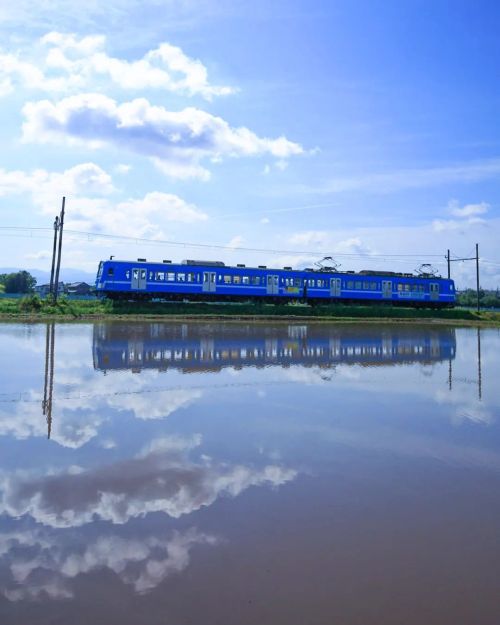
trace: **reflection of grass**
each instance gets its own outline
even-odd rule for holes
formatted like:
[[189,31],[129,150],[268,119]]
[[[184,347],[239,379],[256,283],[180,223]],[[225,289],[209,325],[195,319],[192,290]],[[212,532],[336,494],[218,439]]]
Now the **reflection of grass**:
[[35,295],[30,295],[20,299],[0,298],[0,315],[11,318],[28,316],[35,319],[50,317],[78,318],[83,317],[111,317],[121,315],[194,317],[199,316],[211,316],[232,318],[247,317],[289,318],[294,317],[317,319],[347,318],[354,319],[430,319],[483,321],[500,324],[500,313],[487,311],[477,313],[471,310],[459,309],[434,310],[428,309],[419,309],[385,306],[349,306],[340,304],[311,307],[299,304],[281,305],[257,304],[246,303],[238,304],[224,303],[220,304],[198,303],[148,303],[114,302],[103,300],[69,300],[63,295],[55,304],[51,298],[41,299]]

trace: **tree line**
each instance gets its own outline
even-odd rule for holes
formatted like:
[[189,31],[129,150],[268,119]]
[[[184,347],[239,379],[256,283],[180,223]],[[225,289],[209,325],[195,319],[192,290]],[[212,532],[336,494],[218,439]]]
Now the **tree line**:
[[18,272],[10,273],[0,274],[0,290],[6,293],[33,293],[36,283],[36,279],[27,271],[23,270]]

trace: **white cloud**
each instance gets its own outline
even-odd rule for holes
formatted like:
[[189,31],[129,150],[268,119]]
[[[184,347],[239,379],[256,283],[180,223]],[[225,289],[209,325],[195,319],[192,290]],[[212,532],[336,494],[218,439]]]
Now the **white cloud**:
[[24,106],[23,138],[26,142],[45,143],[51,142],[84,145],[92,149],[111,147],[121,150],[125,149],[155,159],[164,172],[174,177],[206,176],[206,170],[199,165],[202,160],[255,156],[269,154],[281,158],[285,158],[302,153],[304,148],[282,136],[275,139],[261,138],[246,127],[233,128],[222,118],[192,107],[176,112],[170,111],[161,106],[153,106],[147,99],[142,98],[120,104],[106,96],[94,93],[68,97],[54,104],[47,100],[28,103]]
[[[103,82],[108,85],[112,84],[122,89],[132,90],[159,89],[191,96],[200,95],[209,101],[215,96],[222,96],[234,93],[236,89],[226,86],[218,86],[209,84],[207,69],[200,61],[189,57],[179,48],[165,42],[148,52],[139,60],[129,61],[109,56],[105,51],[106,37],[101,35],[79,37],[74,34],[51,32],[40,39],[39,45],[32,51],[19,51],[15,54],[0,54],[0,83],[4,94],[10,93],[16,84],[28,89],[42,90],[48,92],[68,92],[76,89],[90,89]],[[26,60],[19,58],[25,56]]]
[[317,246],[315,245],[324,246],[329,238],[329,233],[325,231],[308,230],[310,231],[297,232],[290,236],[289,241],[292,245],[307,246]]
[[353,191],[361,191],[371,193],[391,193],[406,189],[431,187],[451,183],[468,183],[496,177],[500,174],[500,158],[486,161],[473,162],[445,167],[397,170],[383,173],[371,173],[354,176],[333,178],[317,188],[304,187],[303,191],[322,193],[337,193]]
[[432,227],[436,232],[440,232],[451,231],[455,230],[464,232],[474,226],[483,225],[487,222],[483,219],[478,217],[471,217],[467,219],[452,220],[433,220]]
[[463,218],[476,216],[478,215],[487,213],[490,209],[490,205],[486,202],[482,202],[477,204],[468,204],[461,207],[455,199],[449,202],[448,207],[452,215]]
[[132,168],[130,165],[126,164],[117,164],[114,169],[116,173],[123,175],[129,173]]
[[208,219],[207,214],[178,196],[173,194],[158,192],[147,193],[143,198],[114,202],[109,197],[115,190],[111,177],[105,170],[93,163],[83,163],[70,168],[62,172],[49,172],[40,169],[29,172],[0,170],[0,196],[25,193],[31,194],[33,203],[45,214],[52,215],[58,211],[62,194],[67,197],[67,205],[66,228],[96,232],[116,233],[122,235],[142,237],[149,236],[155,238],[164,236],[163,228],[171,222],[184,223],[204,222]]
[[270,219],[266,217],[263,217],[260,221],[259,223],[264,224],[262,225],[268,224],[270,223]]
[[240,248],[244,241],[244,238],[240,235],[236,235],[227,243],[227,247],[234,249]]

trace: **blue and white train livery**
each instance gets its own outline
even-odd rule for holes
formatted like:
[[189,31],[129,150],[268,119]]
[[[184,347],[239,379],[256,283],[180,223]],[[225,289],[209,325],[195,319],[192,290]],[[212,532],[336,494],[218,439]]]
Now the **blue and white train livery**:
[[96,292],[111,299],[144,300],[158,299],[176,301],[265,301],[273,303],[285,303],[292,300],[301,300],[313,304],[323,304],[336,302],[355,303],[391,303],[395,305],[430,307],[449,307],[455,305],[455,286],[453,280],[430,275],[417,275],[384,271],[343,272],[320,269],[294,270],[290,267],[277,269],[264,266],[248,267],[244,265],[228,266],[219,261],[184,260],[180,263],[164,262],[149,262],[144,259],[133,261],[116,260],[112,259],[100,262],[96,280]]

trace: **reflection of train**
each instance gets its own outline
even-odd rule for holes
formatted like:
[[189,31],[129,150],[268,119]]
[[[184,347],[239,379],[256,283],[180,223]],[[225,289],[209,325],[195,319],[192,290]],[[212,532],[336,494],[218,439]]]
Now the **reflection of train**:
[[416,362],[431,363],[455,357],[456,342],[454,328],[438,328],[401,326],[396,328],[392,327],[300,325],[263,325],[183,323],[102,323],[94,325],[93,350],[94,368],[99,370],[128,369],[138,372],[143,369],[177,369],[185,372],[218,371],[225,367],[240,367],[287,366],[292,365],[329,367],[339,363],[378,365],[402,364]]
[[157,298],[168,300],[219,301],[247,301],[252,300],[279,303],[300,299],[312,304],[336,302],[355,303],[372,303],[377,302],[416,307],[447,307],[455,305],[455,287],[453,281],[429,274],[417,275],[387,271],[334,272],[326,269],[314,269],[294,270],[290,267],[275,269],[265,267],[227,266],[222,262],[188,260],[175,264],[168,261],[161,263],[147,262],[144,258],[137,261],[122,261],[112,259],[100,262],[96,279],[96,292],[113,299],[142,300]]

